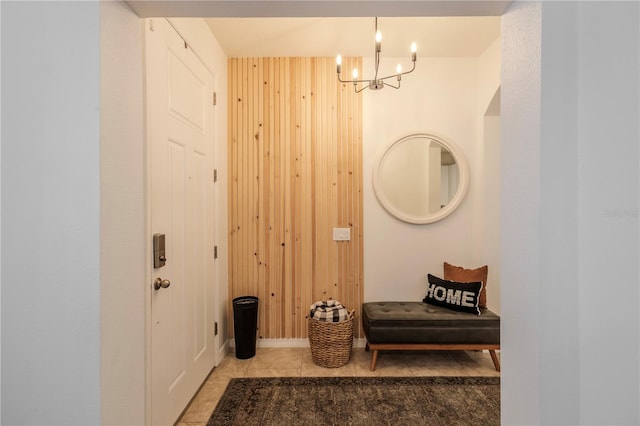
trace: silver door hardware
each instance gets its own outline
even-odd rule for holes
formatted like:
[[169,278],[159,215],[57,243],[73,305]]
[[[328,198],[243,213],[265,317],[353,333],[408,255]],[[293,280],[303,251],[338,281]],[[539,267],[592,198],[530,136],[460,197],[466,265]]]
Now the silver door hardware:
[[165,246],[165,234],[153,234],[153,264],[154,268],[159,268],[163,267],[166,263]]
[[168,288],[170,285],[171,284],[169,280],[167,279],[156,278],[156,279],[154,282],[154,288],[155,290],[159,290],[161,288]]

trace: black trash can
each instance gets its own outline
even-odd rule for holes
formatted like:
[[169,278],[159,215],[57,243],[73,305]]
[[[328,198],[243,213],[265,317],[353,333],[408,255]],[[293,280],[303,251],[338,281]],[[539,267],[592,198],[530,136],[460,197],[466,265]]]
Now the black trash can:
[[235,348],[236,358],[241,359],[247,359],[255,356],[256,350],[256,339],[258,312],[258,298],[253,296],[241,296],[233,299],[234,325]]

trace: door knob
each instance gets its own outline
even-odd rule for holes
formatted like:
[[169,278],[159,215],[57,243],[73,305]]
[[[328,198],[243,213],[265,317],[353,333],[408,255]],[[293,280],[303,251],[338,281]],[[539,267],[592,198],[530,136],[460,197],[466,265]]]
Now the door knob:
[[168,288],[170,285],[171,284],[169,280],[167,279],[156,278],[156,279],[154,282],[154,288],[155,290],[159,290],[161,288]]

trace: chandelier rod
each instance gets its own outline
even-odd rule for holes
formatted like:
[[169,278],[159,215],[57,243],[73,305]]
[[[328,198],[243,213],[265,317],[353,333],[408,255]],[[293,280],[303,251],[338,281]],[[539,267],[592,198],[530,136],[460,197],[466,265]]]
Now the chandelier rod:
[[380,57],[381,45],[381,40],[378,40],[378,17],[375,17],[375,48],[374,46],[375,52],[375,74],[374,81],[378,81],[378,74]]

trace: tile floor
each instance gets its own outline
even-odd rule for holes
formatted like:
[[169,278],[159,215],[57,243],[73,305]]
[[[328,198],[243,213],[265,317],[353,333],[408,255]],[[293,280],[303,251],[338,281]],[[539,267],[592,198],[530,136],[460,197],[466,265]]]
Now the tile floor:
[[354,348],[350,362],[345,366],[338,368],[324,368],[314,364],[309,348],[257,348],[254,358],[243,360],[236,359],[234,353],[230,352],[212,372],[176,425],[181,426],[205,425],[224,391],[230,378],[239,377],[276,377],[295,376],[307,377],[330,376],[500,376],[495,370],[488,352],[460,351],[402,351],[380,352],[375,372],[370,371],[371,352],[367,352],[362,348]]

